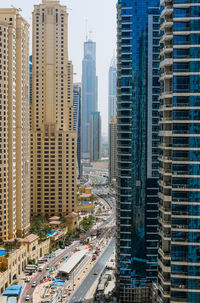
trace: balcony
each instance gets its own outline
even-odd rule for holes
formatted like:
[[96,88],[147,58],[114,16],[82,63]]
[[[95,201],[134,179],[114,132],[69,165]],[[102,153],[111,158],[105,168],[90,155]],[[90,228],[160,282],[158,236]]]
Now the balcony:
[[165,29],[173,26],[173,19],[171,18],[167,18],[169,19],[165,19],[165,21],[161,24],[160,29],[161,31]]
[[170,32],[165,32],[164,35],[161,36],[161,38],[160,42],[163,43],[166,41],[172,40],[173,38],[173,34],[170,30]]
[[165,291],[160,285],[158,287],[161,293],[162,293],[162,297],[165,298],[170,298],[170,289],[169,291]]
[[184,303],[189,301],[185,298],[180,298],[172,299],[171,297],[170,303]]
[[163,48],[161,50],[161,55],[163,55],[173,52],[173,45],[169,44],[171,45],[167,45],[165,44]]
[[170,196],[164,195],[163,193],[159,192],[158,195],[160,199],[167,202],[171,202],[172,201],[172,197]]
[[171,163],[172,162],[172,158],[168,156],[161,156],[157,159],[162,162]]
[[[171,208],[160,206],[159,205],[159,210],[165,215],[171,215]],[[161,222],[164,224],[168,227],[170,227],[171,222],[169,221],[164,220],[160,219],[160,223]]]
[[165,272],[170,273],[171,271],[171,267],[170,266],[166,266],[159,260],[158,259],[158,264],[161,268],[163,272]]
[[167,175],[171,176],[172,174],[172,173],[171,169],[169,169],[159,168],[159,173],[163,175]]
[[171,5],[166,5],[162,12],[161,13],[161,17],[160,15],[161,18],[167,15],[172,15],[173,11],[173,6]]
[[163,72],[160,76],[160,80],[165,80],[172,79],[173,75],[173,72],[171,71],[167,71]]
[[164,59],[164,60],[160,62],[160,68],[164,68],[166,66],[172,66],[173,64],[173,59],[169,58],[171,59],[166,58],[168,59]]
[[164,6],[166,4],[171,4],[172,2],[172,0],[160,0],[160,6]]
[[159,180],[158,184],[162,187],[171,189],[172,187],[171,183],[167,183],[161,180]]
[[[159,223],[165,227],[163,228],[171,228],[171,222],[166,220],[163,220],[163,218],[159,218]],[[168,215],[170,214],[169,212]]]
[[172,131],[168,130],[163,130],[159,132],[159,136],[165,137],[163,136],[171,137],[172,135]]
[[159,122],[162,123],[172,123],[173,119],[172,117],[163,117],[165,118],[161,118]]
[[171,260],[171,253],[169,252],[165,252],[160,248],[159,248],[158,252],[163,259]]

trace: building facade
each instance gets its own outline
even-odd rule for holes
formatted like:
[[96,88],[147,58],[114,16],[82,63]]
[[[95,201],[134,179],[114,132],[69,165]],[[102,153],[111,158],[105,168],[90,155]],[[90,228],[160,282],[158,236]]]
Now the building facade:
[[74,129],[77,133],[77,154],[78,172],[78,178],[80,179],[82,176],[81,156],[81,83],[75,83],[74,86],[73,98],[74,106]]
[[199,240],[200,230],[200,172],[199,168],[200,150],[200,123],[200,95],[199,91],[200,75],[200,48],[199,41],[200,33],[199,29],[200,19],[200,1],[168,0],[170,1],[161,1],[161,64],[161,94],[160,99],[161,127],[160,131],[161,141],[160,147],[161,151],[160,158],[160,178],[159,182],[160,188],[159,196],[160,200],[160,234],[161,238],[159,252],[159,275],[158,302],[200,302],[200,244]]
[[[117,40],[118,44],[117,55],[117,237],[116,251],[117,255],[116,261],[117,263],[117,288],[119,292],[120,302],[150,302],[150,296],[151,280],[155,278],[150,274],[152,268],[156,269],[156,258],[154,258],[154,252],[146,245],[149,238],[148,244],[153,243],[153,238],[150,234],[153,227],[153,234],[155,233],[154,226],[152,226],[152,218],[155,206],[153,205],[153,210],[150,216],[150,209],[147,208],[147,200],[150,208],[150,197],[147,198],[147,117],[148,81],[153,80],[152,73],[148,76],[148,16],[150,7],[159,8],[159,1],[155,0],[144,1],[128,0],[118,0],[117,9]],[[155,216],[155,225],[157,225],[158,218]],[[157,240],[154,248],[157,249]]]
[[108,110],[108,122],[110,122],[111,118],[111,117],[116,115],[116,111],[117,99],[116,95],[117,91],[116,88],[117,72],[116,61],[115,57],[113,57],[109,70],[109,89]]
[[0,113],[1,117],[0,128],[1,143],[0,168],[0,185],[1,189],[0,200],[0,239],[4,240],[18,236],[23,236],[28,232],[30,225],[30,155],[30,145],[29,141],[30,137],[29,118],[29,24],[22,17],[17,9],[0,9],[0,58],[1,62],[0,73],[0,96],[1,100]]
[[90,40],[89,40],[84,43],[84,57],[82,63],[82,121],[81,125],[82,149],[82,156],[89,159],[90,155],[90,118],[92,113],[97,111],[98,105],[98,100],[97,96],[98,92],[98,83],[96,73],[96,43]]
[[90,121],[90,162],[94,162],[100,160],[101,158],[101,119],[100,112],[95,112],[91,114]]
[[115,179],[116,179],[117,173],[117,121],[116,116],[112,116],[110,119],[109,126],[109,156],[108,154],[109,160],[109,181],[112,182],[114,178]]
[[159,97],[160,93],[159,72],[160,57],[159,59],[160,47],[160,37],[159,33],[160,27],[160,10],[157,8],[149,8],[148,13],[148,41],[147,72],[147,77],[148,81],[147,86],[147,123],[146,138],[147,142],[146,151],[146,159],[147,163],[146,174],[146,224],[146,244],[147,266],[147,277],[156,281],[157,280],[158,264],[157,266],[158,258],[158,248],[159,244],[158,225],[158,217],[159,213],[158,211],[159,201],[158,194],[159,188],[158,184],[159,174],[159,163],[158,159],[159,155],[159,144],[160,140],[159,135]]
[[32,56],[33,55],[29,56],[29,95],[30,105],[32,102]]
[[76,188],[77,142],[76,133],[73,129],[73,68],[72,64],[68,59],[68,14],[65,6],[60,5],[59,1],[43,0],[41,4],[34,6],[33,19],[33,40],[32,63],[32,94],[31,117],[31,212],[32,216],[52,216],[57,215],[64,216],[76,210]]

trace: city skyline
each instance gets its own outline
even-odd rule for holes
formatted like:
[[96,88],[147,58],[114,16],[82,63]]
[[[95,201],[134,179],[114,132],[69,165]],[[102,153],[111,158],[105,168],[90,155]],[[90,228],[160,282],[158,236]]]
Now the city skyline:
[[[52,0],[15,0],[15,6],[9,1],[0,8],[0,303],[17,302],[41,302],[150,303],[200,303],[200,0],[109,0]],[[116,55],[112,49],[116,30]]]
[[[102,135],[108,135],[108,114],[107,107],[108,85],[108,79],[107,72],[109,68],[111,59],[116,49],[116,0],[101,0],[103,1],[95,0],[87,0],[83,1],[77,0],[61,0],[59,4],[67,6],[69,15],[69,59],[72,60],[74,67],[74,82],[81,82],[81,71],[80,67],[83,56],[83,49],[82,47],[83,43],[86,39],[86,29],[87,27],[88,38],[91,37],[93,41],[95,41],[97,45],[97,73],[99,80],[99,90],[98,94],[99,104],[98,111],[101,111],[102,121]],[[33,6],[39,4],[41,0],[31,0],[27,1],[23,0],[10,0],[1,3],[1,7],[7,8],[13,6],[22,9],[21,13],[31,26],[32,20],[32,14]],[[32,48],[31,46],[32,40],[30,39],[30,52]],[[102,14],[104,17],[102,23],[101,19]],[[30,36],[31,38],[31,27],[30,29]],[[105,49],[105,44],[106,46],[106,52]]]

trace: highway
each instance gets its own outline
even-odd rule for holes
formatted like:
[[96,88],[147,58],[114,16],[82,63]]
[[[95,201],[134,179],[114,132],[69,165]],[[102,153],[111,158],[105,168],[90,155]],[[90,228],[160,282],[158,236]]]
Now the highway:
[[88,167],[84,167],[84,175],[87,175],[88,177],[88,181],[83,185],[92,185],[93,183],[98,186],[104,185],[104,187],[107,183],[107,177],[105,177],[107,170],[103,169],[99,169]]
[[[99,277],[104,269],[108,260],[113,253],[115,249],[115,240],[113,236],[114,231],[114,227],[108,225],[113,221],[112,226],[114,222],[115,212],[115,199],[111,195],[110,189],[106,186],[107,178],[101,175],[99,177],[96,168],[89,176],[89,184],[94,178],[95,180],[94,194],[98,195],[100,199],[106,201],[110,206],[112,210],[112,214],[103,222],[95,229],[95,228],[86,232],[81,238],[81,240],[87,239],[89,237],[95,232],[95,230],[101,229],[102,232],[98,238],[99,243],[104,239],[109,236],[109,234],[113,237],[110,241],[107,247],[102,250],[102,253],[98,258],[94,264],[86,275],[71,295],[68,302],[82,302],[94,283]],[[32,285],[33,281],[37,282],[38,285],[43,278],[50,272],[46,270],[46,266],[48,265],[52,268],[67,254],[73,251],[76,247],[80,246],[80,241],[76,241],[72,246],[65,249],[57,256],[51,259],[46,263],[44,268],[42,272],[38,272],[33,275],[30,282],[25,284],[21,295],[19,299],[19,303],[23,303],[28,294],[31,298],[29,302],[33,302],[33,293],[35,289]],[[94,275],[94,271],[98,271],[98,275]],[[58,295],[54,301],[58,302]]]
[[[115,249],[115,241],[113,237],[108,246],[103,253],[99,258],[95,264],[91,269],[80,285],[75,291],[69,301],[71,303],[82,302],[88,292],[89,291],[96,280],[98,278],[105,267],[106,262],[107,262],[113,253]],[[94,275],[94,271],[98,271],[98,275]]]
[[80,242],[76,242],[76,244],[74,244],[64,250],[57,256],[51,259],[46,263],[45,262],[45,266],[42,272],[37,272],[31,276],[30,281],[29,283],[26,283],[22,291],[22,293],[19,299],[19,303],[21,303],[25,302],[25,299],[27,295],[30,295],[31,299],[31,301],[28,302],[30,302],[32,301],[33,295],[33,293],[35,289],[32,285],[33,282],[37,282],[37,284],[39,284],[41,279],[42,279],[48,274],[50,270],[46,270],[46,266],[48,265],[51,267],[55,266],[65,255],[70,253],[71,252],[77,247],[80,245]]

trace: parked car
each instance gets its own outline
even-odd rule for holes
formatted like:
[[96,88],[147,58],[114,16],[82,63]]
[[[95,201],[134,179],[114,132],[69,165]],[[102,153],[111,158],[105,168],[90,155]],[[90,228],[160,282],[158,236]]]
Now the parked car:
[[37,282],[35,280],[32,284],[32,287],[36,287],[37,286]]

